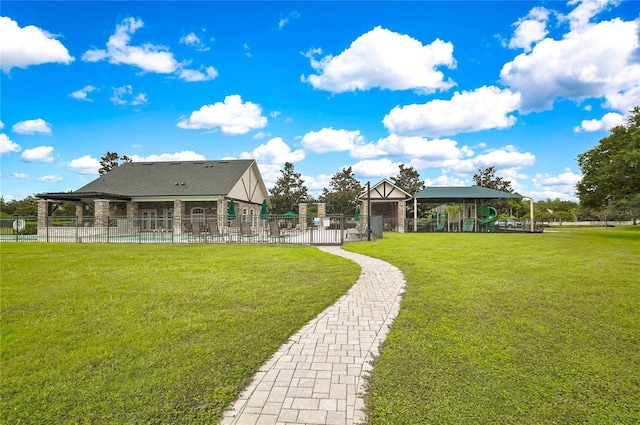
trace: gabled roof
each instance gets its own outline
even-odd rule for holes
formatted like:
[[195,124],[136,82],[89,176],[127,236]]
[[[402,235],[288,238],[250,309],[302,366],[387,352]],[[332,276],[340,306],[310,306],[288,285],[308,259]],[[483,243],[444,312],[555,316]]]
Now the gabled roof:
[[267,194],[254,201],[253,197],[267,192],[254,159],[246,160],[196,161],[147,162],[128,162],[122,164],[75,191],[64,193],[41,193],[37,197],[53,199],[99,198],[108,199],[125,199],[151,197],[207,197],[230,196],[253,202],[261,202]]
[[478,186],[472,186],[468,187],[428,187],[417,193],[414,197],[418,202],[433,203],[460,202],[468,200],[482,200],[505,199],[521,199],[524,197],[516,193],[510,193],[487,188]]
[[[403,200],[411,198],[411,195],[388,180],[384,179],[379,182],[370,188],[370,196],[372,201],[385,200]],[[368,197],[368,193],[366,189],[359,197],[360,200],[366,200]]]

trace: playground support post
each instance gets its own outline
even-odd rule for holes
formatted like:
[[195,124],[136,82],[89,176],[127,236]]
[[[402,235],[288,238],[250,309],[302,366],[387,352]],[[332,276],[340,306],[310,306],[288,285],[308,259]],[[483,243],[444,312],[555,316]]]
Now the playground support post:
[[535,228],[534,211],[534,207],[533,198],[523,198],[523,201],[527,200],[529,201],[530,211],[530,231],[531,233],[535,232]]

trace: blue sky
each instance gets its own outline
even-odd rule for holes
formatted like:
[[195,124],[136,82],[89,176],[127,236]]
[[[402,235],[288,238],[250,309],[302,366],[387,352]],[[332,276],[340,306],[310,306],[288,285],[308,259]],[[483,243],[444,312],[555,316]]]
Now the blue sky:
[[520,194],[538,199],[557,198],[575,200],[574,184],[581,178],[576,156],[595,146],[614,124],[625,123],[630,108],[640,103],[640,5],[639,1],[573,0],[568,2],[548,1],[304,2],[148,2],[49,2],[3,1],[0,11],[0,138],[1,192],[6,202],[38,193],[74,190],[98,177],[99,159],[109,150],[142,161],[256,158],[268,188],[272,186],[286,162],[292,162],[314,196],[327,186],[332,175],[350,165],[362,184],[397,175],[399,163],[414,167],[428,186],[469,186],[478,167],[495,166]]

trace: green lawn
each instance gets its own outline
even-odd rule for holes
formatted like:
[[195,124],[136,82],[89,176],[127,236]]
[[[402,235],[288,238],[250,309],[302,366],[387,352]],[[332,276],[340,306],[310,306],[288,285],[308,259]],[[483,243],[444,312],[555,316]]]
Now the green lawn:
[[289,336],[346,292],[359,276],[359,267],[354,263],[322,252],[312,247],[217,245],[213,246],[2,243],[0,247],[1,261],[1,350],[0,421],[5,424],[61,424],[65,423],[126,424],[213,424],[257,370]]
[[388,336],[369,383],[369,391],[366,401],[373,424],[640,424],[640,227],[616,228],[552,229],[543,234],[386,234],[382,241],[346,245],[345,249],[381,258],[399,267],[406,274],[407,286],[400,312]]

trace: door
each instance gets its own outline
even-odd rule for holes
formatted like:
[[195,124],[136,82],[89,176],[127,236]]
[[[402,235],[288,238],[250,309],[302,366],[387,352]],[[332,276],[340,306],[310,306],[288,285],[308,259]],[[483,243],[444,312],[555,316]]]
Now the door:
[[142,231],[151,231],[156,230],[157,224],[157,214],[156,210],[141,210],[142,226]]

